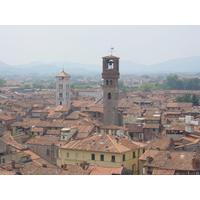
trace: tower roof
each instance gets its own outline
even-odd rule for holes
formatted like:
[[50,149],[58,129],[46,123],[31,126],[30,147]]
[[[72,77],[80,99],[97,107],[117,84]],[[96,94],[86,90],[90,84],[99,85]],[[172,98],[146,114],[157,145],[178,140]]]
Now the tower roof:
[[70,75],[63,71],[57,75],[55,76],[58,77],[66,77],[66,76],[70,77]]
[[111,55],[109,56],[105,56],[101,58],[106,58],[111,59],[113,58],[117,59],[115,58],[119,59],[120,59],[120,57],[116,57],[116,56]]

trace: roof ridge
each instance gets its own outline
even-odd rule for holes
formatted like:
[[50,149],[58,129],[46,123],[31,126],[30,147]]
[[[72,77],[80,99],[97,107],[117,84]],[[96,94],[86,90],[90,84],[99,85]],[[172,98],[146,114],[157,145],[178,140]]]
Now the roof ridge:
[[112,138],[108,135],[107,134],[108,137],[117,149],[120,153],[121,153],[121,152],[114,142],[113,142]]

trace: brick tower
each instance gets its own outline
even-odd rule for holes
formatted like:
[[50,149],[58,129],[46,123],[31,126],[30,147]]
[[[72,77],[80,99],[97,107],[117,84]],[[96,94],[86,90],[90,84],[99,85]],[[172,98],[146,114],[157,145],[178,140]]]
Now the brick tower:
[[64,69],[62,72],[55,76],[56,78],[56,106],[61,105],[70,105],[70,77],[72,77],[68,74],[64,72]]
[[118,81],[120,73],[119,72],[119,57],[117,57],[110,55],[111,56],[107,56],[103,57],[103,71],[102,75],[103,81],[103,102],[104,106],[103,123],[105,125],[119,125],[118,112]]

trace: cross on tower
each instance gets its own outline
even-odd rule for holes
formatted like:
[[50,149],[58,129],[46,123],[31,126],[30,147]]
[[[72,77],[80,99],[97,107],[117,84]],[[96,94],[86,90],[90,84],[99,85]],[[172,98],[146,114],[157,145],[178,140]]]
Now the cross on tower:
[[111,57],[114,50],[114,48],[112,46],[111,49],[109,52],[111,52]]

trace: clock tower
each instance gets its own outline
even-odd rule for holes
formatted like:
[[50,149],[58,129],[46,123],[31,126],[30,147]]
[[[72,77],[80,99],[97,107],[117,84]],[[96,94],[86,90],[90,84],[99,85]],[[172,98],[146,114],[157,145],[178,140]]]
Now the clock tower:
[[120,73],[119,72],[119,59],[121,58],[111,55],[110,56],[106,56],[102,58],[103,60],[103,70],[102,74],[103,84],[103,105],[104,103],[103,124],[106,125],[119,125],[118,108],[118,81]]

